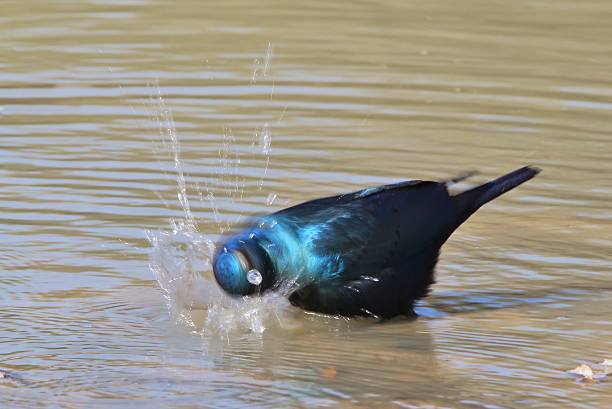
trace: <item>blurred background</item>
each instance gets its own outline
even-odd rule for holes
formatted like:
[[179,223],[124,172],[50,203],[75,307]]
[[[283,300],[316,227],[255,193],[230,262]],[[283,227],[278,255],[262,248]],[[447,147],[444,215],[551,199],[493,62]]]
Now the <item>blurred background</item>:
[[[612,3],[598,0],[573,1],[311,1],[306,3],[275,1],[4,1],[0,18],[0,366],[0,389],[5,407],[103,407],[378,407],[417,408],[604,407],[610,398],[610,379],[583,383],[564,372],[583,362],[593,366],[612,355],[612,240],[612,77]],[[433,294],[419,305],[420,320],[382,323],[307,315],[274,298],[237,305],[225,301],[210,278],[209,251],[218,234],[244,216],[276,210],[309,199],[407,179],[443,179],[475,168],[482,173],[469,184],[489,179],[528,163],[544,168],[537,178],[482,209],[455,233],[443,249]]]

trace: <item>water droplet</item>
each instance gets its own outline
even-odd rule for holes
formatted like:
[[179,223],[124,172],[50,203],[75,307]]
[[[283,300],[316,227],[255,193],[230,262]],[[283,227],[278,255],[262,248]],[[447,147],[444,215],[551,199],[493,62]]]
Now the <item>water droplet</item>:
[[263,278],[260,272],[256,269],[251,269],[247,274],[247,281],[252,284],[257,286],[261,284],[263,280]]
[[266,123],[263,128],[259,137],[259,144],[260,152],[265,155],[267,155],[270,153],[271,141],[271,133],[269,125]]
[[275,193],[270,193],[267,198],[266,201],[266,205],[271,206],[277,197],[277,194]]

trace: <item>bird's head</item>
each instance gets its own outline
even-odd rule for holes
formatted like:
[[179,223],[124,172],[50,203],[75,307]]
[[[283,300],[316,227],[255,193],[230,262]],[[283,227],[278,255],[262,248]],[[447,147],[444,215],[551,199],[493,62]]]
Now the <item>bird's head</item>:
[[228,293],[234,295],[247,295],[266,290],[274,284],[274,267],[267,252],[258,242],[257,238],[252,235],[248,237],[233,237],[220,246],[213,261],[213,269],[215,278],[219,285]]

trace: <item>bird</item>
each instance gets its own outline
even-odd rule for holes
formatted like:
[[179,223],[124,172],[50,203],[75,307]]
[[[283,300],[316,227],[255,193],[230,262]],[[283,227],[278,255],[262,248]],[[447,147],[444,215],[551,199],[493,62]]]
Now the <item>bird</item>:
[[349,317],[357,316],[374,317],[384,320],[400,315],[411,317],[416,316],[414,306],[416,301],[427,296],[434,281],[434,272],[442,246],[456,229],[483,205],[536,176],[540,171],[538,167],[526,166],[459,194],[450,194],[448,186],[472,176],[473,172],[443,181],[412,180],[363,189],[359,191],[311,200],[252,220],[242,230],[225,235],[217,246],[212,263],[215,280],[226,293],[236,296],[257,296],[269,291],[284,291],[292,305],[317,313]]

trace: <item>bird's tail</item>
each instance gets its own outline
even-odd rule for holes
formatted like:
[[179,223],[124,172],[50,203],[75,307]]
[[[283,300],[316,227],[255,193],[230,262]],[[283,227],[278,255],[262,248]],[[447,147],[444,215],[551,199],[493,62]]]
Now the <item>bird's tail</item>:
[[459,206],[465,213],[463,221],[483,205],[510,190],[535,177],[541,171],[538,167],[525,166],[489,182],[461,193],[455,196]]

